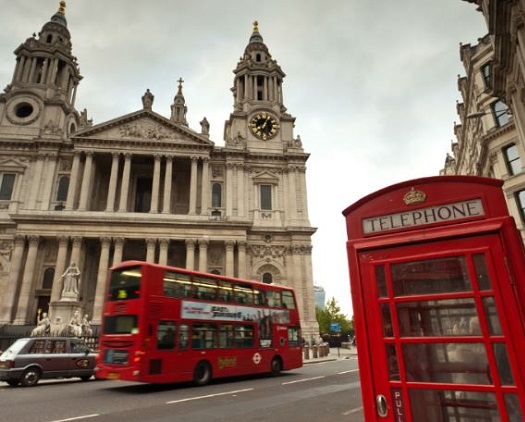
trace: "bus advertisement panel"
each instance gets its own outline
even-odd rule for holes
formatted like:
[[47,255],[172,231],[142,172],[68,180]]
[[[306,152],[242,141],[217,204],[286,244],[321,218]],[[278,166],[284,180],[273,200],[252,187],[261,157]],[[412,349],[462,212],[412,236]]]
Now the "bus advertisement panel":
[[117,379],[153,383],[166,383],[190,381],[202,386],[214,378],[263,373],[278,374],[282,371],[302,367],[300,320],[295,295],[291,288],[203,273],[138,261],[125,261],[110,269],[107,294],[103,309],[102,331],[99,344],[99,359],[95,377],[103,379]]

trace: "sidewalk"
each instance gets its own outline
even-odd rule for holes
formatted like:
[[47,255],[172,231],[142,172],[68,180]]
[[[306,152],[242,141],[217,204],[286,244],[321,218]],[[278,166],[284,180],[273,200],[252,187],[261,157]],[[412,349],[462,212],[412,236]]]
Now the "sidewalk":
[[307,351],[303,350],[303,364],[318,363],[322,362],[339,360],[344,359],[357,359],[357,348],[355,347],[349,348],[330,348],[328,354],[325,356],[320,357],[319,351],[314,359],[314,351],[311,349],[308,350],[308,358],[306,358],[306,352]]

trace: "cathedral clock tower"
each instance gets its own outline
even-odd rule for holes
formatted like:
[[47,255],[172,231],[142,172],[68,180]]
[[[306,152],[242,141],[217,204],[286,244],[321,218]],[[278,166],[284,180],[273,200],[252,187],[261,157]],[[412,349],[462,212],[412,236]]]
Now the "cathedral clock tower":
[[286,285],[294,288],[298,299],[304,337],[309,341],[313,335],[316,339],[320,330],[316,321],[312,269],[312,253],[311,236],[317,231],[309,224],[306,179],[306,162],[309,156],[304,150],[299,136],[294,137],[293,131],[295,118],[288,113],[283,101],[283,81],[285,74],[270,53],[259,31],[258,22],[254,22],[251,37],[234,71],[233,95],[234,99],[233,111],[225,124],[223,158],[226,170],[226,217],[229,221],[248,222],[246,233],[248,262],[247,276],[255,280]]

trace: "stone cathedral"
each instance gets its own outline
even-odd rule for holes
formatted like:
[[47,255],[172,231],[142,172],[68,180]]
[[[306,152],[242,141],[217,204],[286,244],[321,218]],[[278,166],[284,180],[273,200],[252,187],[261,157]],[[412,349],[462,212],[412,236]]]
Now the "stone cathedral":
[[63,301],[63,273],[74,263],[81,273],[76,302],[82,312],[90,315],[95,326],[99,324],[108,268],[124,260],[142,260],[202,271],[290,286],[296,290],[305,338],[318,334],[314,301],[311,237],[316,231],[309,223],[305,174],[308,156],[299,137],[293,134],[295,117],[288,113],[283,101],[283,71],[271,55],[255,23],[247,45],[233,73],[233,108],[224,128],[224,146],[217,146],[210,138],[208,121],[203,118],[197,131],[189,127],[186,119],[187,107],[181,79],[174,94],[170,117],[155,113],[154,94],[148,90],[142,94],[142,109],[98,124],[76,108],[76,91],[82,79],[65,17],[65,2],[60,2],[59,9],[39,32],[16,48],[13,77],[0,96],[0,325],[34,325],[44,311],[53,319]]

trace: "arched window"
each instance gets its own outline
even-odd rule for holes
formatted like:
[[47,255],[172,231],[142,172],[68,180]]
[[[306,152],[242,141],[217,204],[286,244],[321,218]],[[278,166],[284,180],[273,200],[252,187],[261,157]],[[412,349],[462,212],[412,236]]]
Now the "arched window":
[[69,176],[63,176],[59,178],[58,186],[56,200],[59,201],[66,201],[67,199],[68,190],[69,186]]
[[217,183],[214,183],[212,187],[212,208],[218,208],[222,206],[222,188],[221,184]]
[[44,272],[43,276],[42,287],[44,289],[52,289],[55,271],[55,269],[53,268],[47,268]]
[[273,282],[273,277],[271,273],[265,272],[262,277],[262,282],[268,284],[272,284]]

